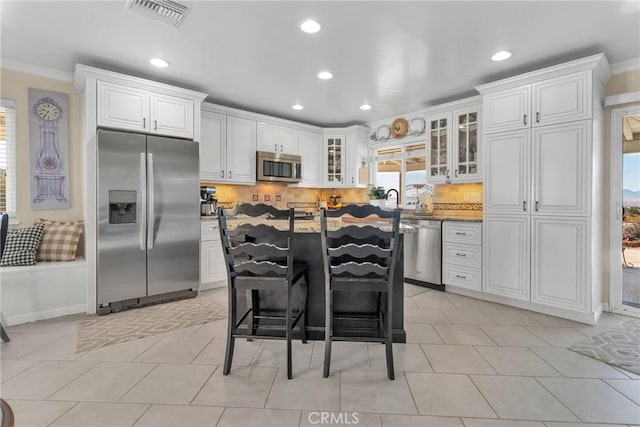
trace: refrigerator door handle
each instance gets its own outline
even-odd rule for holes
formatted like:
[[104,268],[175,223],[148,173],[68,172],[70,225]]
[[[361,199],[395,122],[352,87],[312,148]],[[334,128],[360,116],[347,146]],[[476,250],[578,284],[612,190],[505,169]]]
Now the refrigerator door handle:
[[140,192],[141,193],[140,208],[138,223],[139,223],[139,246],[141,251],[144,251],[146,248],[145,242],[146,230],[146,204],[147,200],[146,187],[146,168],[145,153],[141,152],[140,155],[139,174]]
[[155,212],[155,198],[154,175],[154,167],[153,154],[148,152],[147,174],[148,178],[148,215],[149,221],[148,221],[147,244],[147,249],[152,250],[154,246]]

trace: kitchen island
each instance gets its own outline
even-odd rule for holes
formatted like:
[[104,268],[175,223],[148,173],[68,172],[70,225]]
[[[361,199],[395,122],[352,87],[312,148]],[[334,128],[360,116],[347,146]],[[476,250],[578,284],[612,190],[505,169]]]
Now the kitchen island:
[[[309,339],[316,340],[324,340],[325,292],[324,273],[319,218],[296,222],[296,226],[292,244],[296,261],[305,262],[307,266],[308,298],[307,303],[307,334]],[[401,230],[398,256],[394,272],[393,299],[393,341],[401,343],[406,342],[406,333],[404,329],[404,278],[403,259],[404,233],[414,232],[414,228],[403,226]],[[377,313],[379,301],[378,293],[348,292],[337,292],[334,298],[335,312],[365,314]],[[372,337],[377,331],[377,323],[369,320],[364,320],[356,322],[347,322],[336,319],[333,326],[342,335],[347,336],[357,330],[357,334],[362,335],[362,328],[371,329]],[[274,291],[261,291],[259,299],[261,309],[267,308],[281,310],[284,306],[284,300],[282,294]],[[276,221],[268,221],[278,228],[286,228],[286,221]],[[246,306],[243,298],[239,298],[239,313],[243,313]],[[297,293],[298,289],[294,286],[294,301],[297,301]],[[268,335],[270,331],[260,331]]]

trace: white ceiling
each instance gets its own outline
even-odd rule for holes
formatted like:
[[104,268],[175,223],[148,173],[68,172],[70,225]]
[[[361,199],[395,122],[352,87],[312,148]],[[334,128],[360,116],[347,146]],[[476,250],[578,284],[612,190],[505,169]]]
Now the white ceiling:
[[[125,0],[100,2],[96,1],[40,2],[3,0],[1,4],[1,57],[71,72],[76,62],[183,86],[210,94],[208,101],[324,126],[369,122],[474,94],[475,85],[604,51],[612,64],[640,57],[640,1],[562,2],[352,2],[184,1],[194,8],[180,28],[176,29],[125,10]],[[314,35],[304,34],[297,28],[298,21],[311,16],[322,24],[322,31]],[[514,57],[501,63],[492,62],[489,57],[499,49],[511,50]],[[150,66],[147,61],[154,56],[165,58],[172,65],[163,71]],[[334,79],[322,82],[315,75],[324,68],[334,73]],[[366,102],[374,106],[369,112],[360,111],[359,106]],[[290,108],[295,102],[304,105],[304,111],[295,111]]]

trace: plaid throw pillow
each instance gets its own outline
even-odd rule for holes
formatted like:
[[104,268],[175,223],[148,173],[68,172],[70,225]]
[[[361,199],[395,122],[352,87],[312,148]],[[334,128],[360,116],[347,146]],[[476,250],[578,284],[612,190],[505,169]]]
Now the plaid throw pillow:
[[41,242],[44,227],[41,223],[30,227],[12,230],[8,232],[4,250],[0,264],[1,267],[16,266],[36,265],[36,255]]
[[83,221],[61,222],[40,218],[35,223],[44,225],[44,231],[41,245],[38,251],[37,260],[50,262],[57,261],[71,261],[75,260],[78,243],[82,233],[83,227]]

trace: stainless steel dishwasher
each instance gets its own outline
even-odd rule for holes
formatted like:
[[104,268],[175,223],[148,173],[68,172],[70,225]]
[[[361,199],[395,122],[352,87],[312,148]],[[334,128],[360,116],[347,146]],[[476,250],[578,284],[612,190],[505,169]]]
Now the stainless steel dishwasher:
[[417,233],[404,233],[404,268],[405,282],[441,290],[444,290],[441,274],[442,262],[441,242],[442,232],[442,221],[438,220],[402,220],[403,223],[417,229]]

